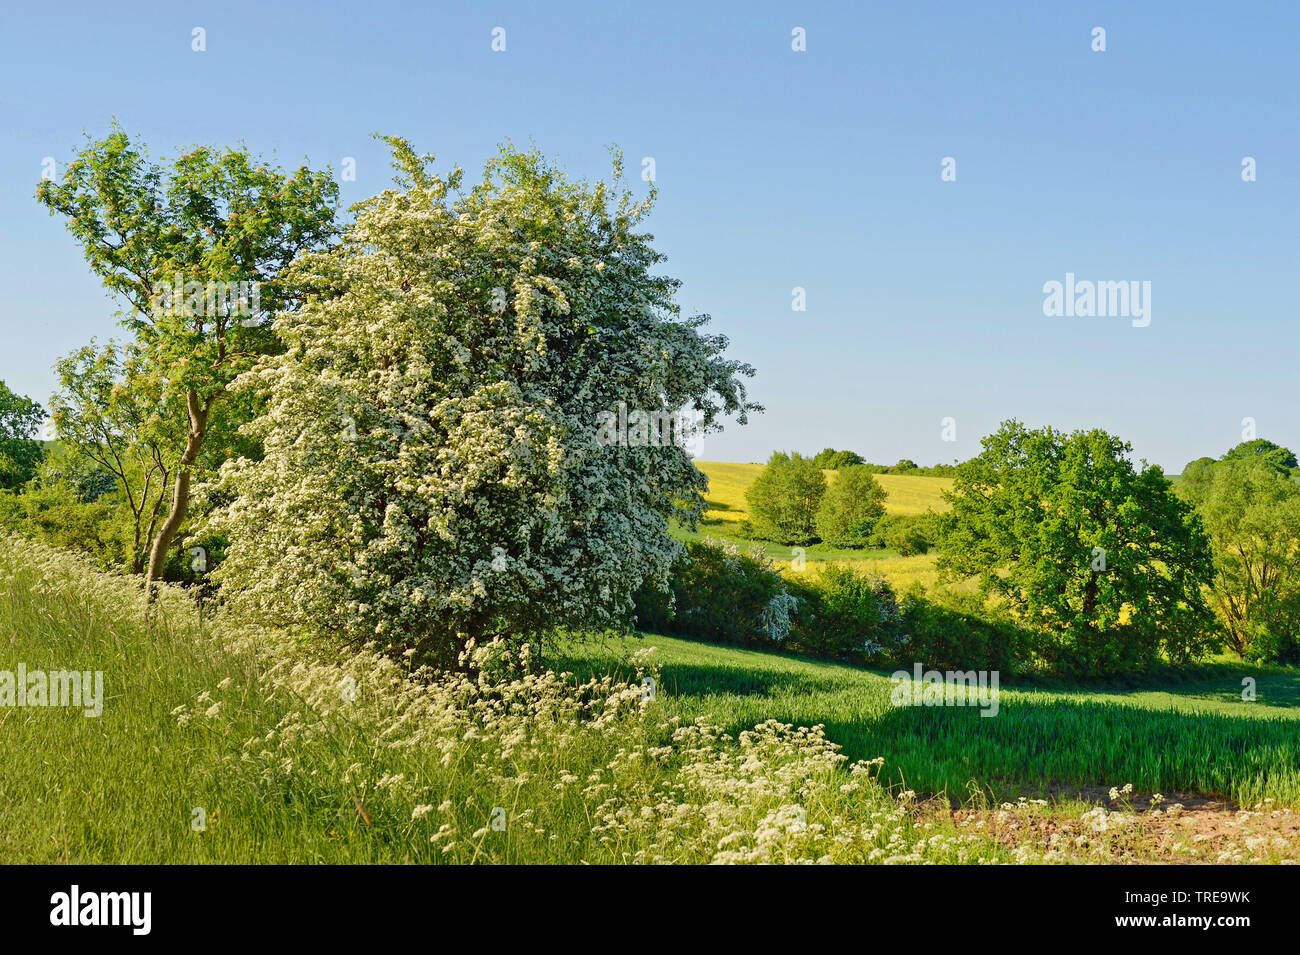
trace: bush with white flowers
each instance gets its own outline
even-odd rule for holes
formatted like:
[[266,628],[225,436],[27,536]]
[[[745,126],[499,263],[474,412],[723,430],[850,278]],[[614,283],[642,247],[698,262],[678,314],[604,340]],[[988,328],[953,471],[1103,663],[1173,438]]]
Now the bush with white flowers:
[[468,638],[534,635],[555,627],[601,628],[624,625],[642,581],[663,580],[679,548],[665,533],[672,517],[695,523],[707,485],[679,441],[609,445],[600,430],[623,405],[665,417],[685,411],[705,432],[755,409],[741,381],[753,369],[723,357],[726,338],[701,333],[706,316],[683,318],[674,302],[677,281],[651,272],[663,257],[636,228],[652,204],[618,188],[621,166],[616,156],[614,184],[571,180],[536,154],[504,148],[473,189],[463,189],[460,169],[442,178],[401,140],[392,140],[399,186],[358,205],[356,221],[339,247],[300,259],[294,275],[311,293],[298,309],[279,315],[275,328],[286,349],[241,378],[237,387],[264,402],[264,412],[249,428],[265,455],[228,463],[209,494],[232,545],[218,574],[227,594],[239,593],[272,621],[417,650],[424,660],[448,663]]

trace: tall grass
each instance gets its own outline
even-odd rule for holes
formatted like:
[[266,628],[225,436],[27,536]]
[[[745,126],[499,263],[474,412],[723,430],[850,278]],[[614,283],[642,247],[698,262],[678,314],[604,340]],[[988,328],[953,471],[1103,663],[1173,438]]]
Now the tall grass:
[[0,707],[0,858],[7,862],[55,863],[370,862],[961,862],[1023,859],[981,837],[922,821],[877,782],[878,761],[847,762],[819,728],[799,729],[765,719],[730,733],[704,718],[683,719],[645,680],[669,681],[641,655],[630,662],[626,681],[600,674],[581,681],[539,669],[492,646],[473,651],[473,677],[408,671],[373,652],[302,646],[285,634],[255,628],[226,610],[201,622],[187,594],[167,588],[148,625],[137,582],[96,572],[80,560],[31,543],[0,538],[0,668],[103,670],[106,690],[102,716],[88,718],[78,709]]

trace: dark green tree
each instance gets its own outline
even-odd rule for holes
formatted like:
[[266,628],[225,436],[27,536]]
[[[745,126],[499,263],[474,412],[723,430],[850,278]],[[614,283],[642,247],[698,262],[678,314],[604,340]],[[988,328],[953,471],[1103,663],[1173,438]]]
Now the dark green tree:
[[1001,598],[1014,615],[1037,634],[1033,652],[1048,664],[1071,675],[1102,676],[1149,669],[1160,662],[1162,653],[1176,663],[1210,652],[1216,642],[1213,618],[1201,590],[1214,577],[1209,539],[1191,506],[1176,496],[1160,468],[1146,465],[1137,471],[1127,457],[1132,446],[1099,429],[1065,434],[1050,428],[1031,430],[1012,420],[983,440],[981,454],[958,467],[953,489],[947,496],[953,507],[941,539],[940,570],[947,576],[976,576],[985,595]]
[[35,476],[43,456],[43,446],[37,438],[45,413],[40,405],[28,398],[15,394],[0,380],[0,488],[11,489],[17,488]]
[[1251,457],[1257,457],[1281,473],[1288,474],[1298,467],[1296,455],[1286,448],[1264,439],[1257,439],[1239,444],[1227,452],[1221,460],[1227,461]]

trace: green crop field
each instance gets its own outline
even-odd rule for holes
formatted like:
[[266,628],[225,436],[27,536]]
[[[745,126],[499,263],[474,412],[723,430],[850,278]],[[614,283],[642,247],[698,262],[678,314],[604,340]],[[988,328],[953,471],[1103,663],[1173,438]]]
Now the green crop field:
[[[1280,806],[1300,807],[1300,669],[1246,667],[1239,663],[1215,662],[1184,675],[1125,689],[1029,684],[1003,686],[996,718],[981,717],[976,707],[897,707],[890,704],[890,675],[822,661],[653,635],[572,646],[559,664],[581,673],[615,670],[637,646],[656,646],[663,665],[661,690],[686,720],[705,712],[735,731],[768,718],[801,725],[821,724],[852,759],[885,757],[885,776],[896,786],[945,795],[958,803],[981,790],[993,801],[1042,796],[1078,796],[1130,782],[1139,792],[1215,797],[1250,806],[1271,798]],[[1243,675],[1257,680],[1257,700],[1241,701]]]

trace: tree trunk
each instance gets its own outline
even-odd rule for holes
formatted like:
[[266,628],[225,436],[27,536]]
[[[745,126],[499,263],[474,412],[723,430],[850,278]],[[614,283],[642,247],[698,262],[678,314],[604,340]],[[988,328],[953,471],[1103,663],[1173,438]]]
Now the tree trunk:
[[1085,583],[1082,612],[1084,616],[1090,618],[1095,609],[1098,595],[1098,573],[1095,571],[1091,571],[1089,576]]
[[186,404],[190,422],[185,449],[177,470],[170,512],[158,531],[152,545],[146,579],[146,586],[151,603],[157,593],[157,583],[161,578],[167,553],[186,516],[190,490],[190,471],[197,459],[205,438],[211,399],[202,402],[196,392],[189,390],[186,394]]

